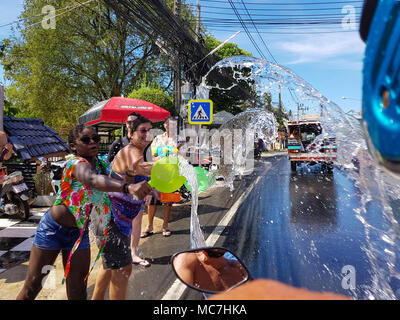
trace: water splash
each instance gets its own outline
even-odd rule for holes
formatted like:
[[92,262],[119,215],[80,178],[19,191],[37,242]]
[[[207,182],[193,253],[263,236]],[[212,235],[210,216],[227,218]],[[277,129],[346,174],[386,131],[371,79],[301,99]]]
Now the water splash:
[[184,176],[186,178],[191,190],[192,195],[191,204],[191,209],[190,238],[191,248],[197,248],[206,246],[204,235],[201,229],[197,213],[198,203],[198,190],[197,177],[196,172],[193,166],[189,164],[189,162],[181,156],[178,156],[178,163],[180,175]]
[[[399,259],[400,229],[391,204],[400,199],[399,180],[382,171],[377,162],[368,150],[368,139],[361,121],[343,112],[339,106],[325,97],[303,79],[288,69],[268,61],[251,57],[236,56],[220,61],[212,68],[202,80],[201,85],[197,88],[198,98],[209,98],[211,89],[217,89],[223,91],[230,91],[244,82],[254,93],[246,105],[253,107],[243,112],[227,123],[221,128],[236,129],[251,129],[263,135],[264,141],[272,141],[276,136],[274,119],[263,104],[262,98],[266,93],[270,95],[272,102],[281,101],[285,112],[295,119],[299,119],[305,114],[319,114],[323,131],[315,140],[315,144],[321,144],[327,137],[335,137],[338,148],[337,159],[337,166],[342,170],[346,171],[360,192],[361,202],[361,207],[354,211],[355,216],[363,224],[367,245],[362,249],[368,257],[371,268],[373,287],[363,289],[365,296],[369,299],[396,299],[396,292],[392,291],[391,282],[394,278],[400,280],[400,275],[395,269]],[[226,165],[220,167],[219,174],[223,175],[228,185],[232,188],[235,175],[243,173],[243,163],[239,162],[230,166]],[[374,220],[368,212],[368,205],[374,202],[378,203],[384,222],[379,226],[374,225]],[[229,73],[234,81],[226,81],[218,82],[218,75],[223,79]],[[263,118],[267,130],[259,130],[259,118]],[[232,155],[239,154],[235,150]]]

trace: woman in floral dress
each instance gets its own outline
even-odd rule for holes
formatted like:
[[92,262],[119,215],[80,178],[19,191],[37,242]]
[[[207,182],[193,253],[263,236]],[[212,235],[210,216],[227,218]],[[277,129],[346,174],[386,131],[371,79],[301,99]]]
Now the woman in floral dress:
[[[134,184],[116,180],[107,176],[108,171],[107,163],[97,157],[100,138],[94,129],[85,125],[79,125],[70,131],[68,138],[69,145],[73,155],[69,156],[62,177],[61,186],[54,204],[44,215],[38,225],[30,255],[29,266],[24,285],[16,299],[35,299],[42,287],[42,282],[47,273],[43,270],[48,270],[48,266],[53,264],[61,250],[62,254],[65,274],[62,283],[66,282],[67,299],[87,299],[87,281],[90,265],[90,248],[88,232],[88,221],[97,223],[95,227],[104,230],[104,239],[95,263],[97,261],[104,246],[110,214],[110,200],[106,192],[122,192],[136,195],[138,199],[142,199],[153,190],[146,181]],[[140,166],[135,162],[136,170],[140,172]]]

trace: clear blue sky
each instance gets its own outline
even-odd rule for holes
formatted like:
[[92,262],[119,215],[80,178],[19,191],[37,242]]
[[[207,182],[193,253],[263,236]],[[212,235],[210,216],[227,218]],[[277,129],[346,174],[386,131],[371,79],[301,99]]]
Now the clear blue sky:
[[[3,26],[9,23],[17,20],[23,9],[24,0],[0,0],[0,40],[9,37],[13,33],[12,26]],[[3,68],[0,64],[0,83],[4,84]],[[15,29],[15,23],[13,26]]]
[[[272,61],[271,57],[266,50],[265,44],[277,62],[283,66],[293,71],[307,81],[329,99],[335,102],[346,112],[352,109],[358,112],[361,108],[362,74],[362,64],[365,47],[358,34],[358,30],[344,30],[350,25],[331,25],[325,24],[334,20],[341,20],[353,12],[345,9],[345,5],[352,5],[358,18],[361,12],[362,1],[304,0],[292,0],[288,1],[274,0],[245,0],[245,8],[240,0],[232,0],[234,5],[257,44],[267,58]],[[261,57],[241,25],[231,5],[228,0],[200,0],[202,11],[201,18],[203,24],[207,26],[209,33],[213,34],[218,40],[223,41],[240,29],[242,31],[233,41],[240,47],[249,51],[256,57]],[[23,9],[24,0],[0,0],[0,26],[16,20]],[[268,25],[264,22],[281,23],[311,21],[316,20],[326,23],[313,25]],[[11,27],[0,27],[0,39],[7,37],[13,32]],[[193,4],[193,13],[198,0],[186,0],[187,3]],[[3,82],[3,72],[0,66],[0,82]],[[251,18],[255,22],[256,28],[251,22]],[[343,100],[343,96],[351,99]],[[261,39],[257,33],[258,29]]]

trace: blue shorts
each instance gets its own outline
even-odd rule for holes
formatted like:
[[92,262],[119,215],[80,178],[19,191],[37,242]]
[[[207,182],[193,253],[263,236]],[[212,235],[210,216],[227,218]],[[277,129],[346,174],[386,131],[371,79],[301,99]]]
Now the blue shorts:
[[[70,251],[79,237],[80,233],[79,229],[75,228],[67,228],[62,226],[52,219],[49,208],[41,219],[36,231],[33,244],[38,248],[44,250],[68,250]],[[77,250],[90,248],[89,235],[88,227],[85,229],[81,242]]]

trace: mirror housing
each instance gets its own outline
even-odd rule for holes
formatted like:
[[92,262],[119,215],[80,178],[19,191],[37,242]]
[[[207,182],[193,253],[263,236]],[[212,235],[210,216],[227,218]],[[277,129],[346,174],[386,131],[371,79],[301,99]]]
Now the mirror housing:
[[215,247],[204,247],[175,253],[171,258],[171,265],[178,279],[191,288],[205,293],[214,294],[229,290],[248,281],[251,277],[246,267],[235,254],[225,248]]

